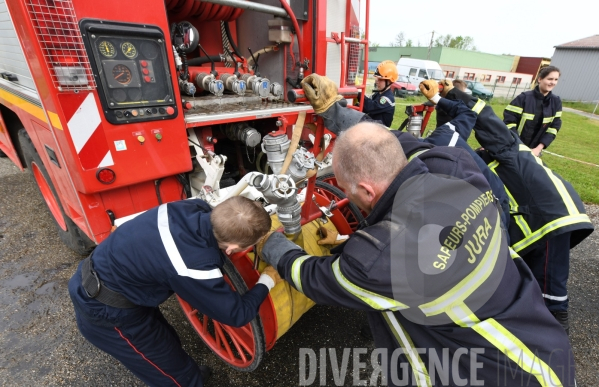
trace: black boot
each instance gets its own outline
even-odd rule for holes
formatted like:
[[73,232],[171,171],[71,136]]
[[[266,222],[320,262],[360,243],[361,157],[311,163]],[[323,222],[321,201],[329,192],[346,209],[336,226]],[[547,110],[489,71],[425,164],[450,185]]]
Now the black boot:
[[212,373],[212,372],[211,368],[205,365],[199,365],[200,372],[201,374],[202,380],[204,383],[211,377]]
[[568,311],[550,311],[551,313],[561,325],[564,329],[569,336],[569,326]]

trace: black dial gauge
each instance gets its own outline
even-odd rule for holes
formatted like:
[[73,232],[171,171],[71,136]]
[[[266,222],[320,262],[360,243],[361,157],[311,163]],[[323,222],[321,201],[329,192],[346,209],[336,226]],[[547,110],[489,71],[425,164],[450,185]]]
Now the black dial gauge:
[[121,49],[123,53],[127,58],[132,59],[136,58],[138,54],[136,47],[131,43],[129,42],[123,42],[121,45]]
[[114,66],[112,70],[112,73],[114,80],[123,85],[126,85],[130,83],[132,79],[132,74],[130,69],[126,66],[122,64],[117,64],[119,65]]
[[98,46],[100,53],[104,56],[108,58],[114,58],[116,55],[116,50],[113,44],[108,41],[105,40],[100,42]]

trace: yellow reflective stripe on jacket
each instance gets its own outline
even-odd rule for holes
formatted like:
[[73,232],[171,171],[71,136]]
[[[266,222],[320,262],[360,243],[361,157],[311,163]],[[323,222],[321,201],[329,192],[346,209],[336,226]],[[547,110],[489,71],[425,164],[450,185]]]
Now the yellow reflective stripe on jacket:
[[518,114],[522,114],[523,112],[523,108],[512,105],[508,105],[505,109],[506,110],[511,111]]
[[556,130],[558,129],[553,128],[549,128],[546,132],[546,133],[555,135],[556,136],[558,131]]
[[501,236],[500,217],[497,216],[492,237],[485,254],[476,268],[469,274],[451,289],[440,297],[428,303],[418,306],[426,316],[436,315],[444,312],[449,309],[454,305],[461,303],[482,285],[490,275],[494,269],[501,246]]
[[555,113],[555,117],[558,118],[562,116],[562,111],[558,111]]
[[338,283],[347,291],[374,309],[383,311],[384,310],[390,310],[395,311],[409,308],[408,306],[393,299],[382,296],[368,290],[361,288],[347,280],[341,272],[339,264],[339,258],[337,258],[332,265],[333,272]]
[[523,112],[518,128],[518,134],[521,134],[523,128],[526,122],[526,120],[530,120],[534,119],[534,114],[524,113]]
[[[554,185],[561,197],[563,202],[567,209],[570,215],[575,215],[580,213],[567,189],[564,184],[562,180],[555,176],[552,170],[546,167],[543,163],[539,157],[534,157],[535,161],[544,168],[548,176],[552,181]],[[522,144],[520,144],[520,151],[530,151],[530,149]]]
[[496,174],[497,174],[495,170],[496,167],[499,166],[499,162],[496,160],[492,161],[492,162],[488,164],[488,167]]
[[291,276],[297,290],[303,293],[303,290],[301,280],[301,266],[304,262],[307,259],[311,257],[311,255],[306,255],[298,258],[293,262],[291,270]]
[[531,236],[532,232],[530,227],[522,215],[516,215],[519,211],[519,207],[515,199],[507,187],[504,186],[504,190],[508,196],[510,209],[510,214],[515,221],[518,226],[525,237]]
[[417,386],[425,386],[429,387],[432,386],[427,369],[418,352],[414,349],[414,345],[410,337],[400,324],[393,312],[388,311],[382,313],[382,314],[390,328],[398,343],[403,349],[406,356],[411,366]]
[[472,110],[478,114],[480,114],[480,113],[485,106],[486,104],[482,99],[478,99],[477,103],[473,106]]
[[408,158],[408,162],[413,160],[416,157],[423,153],[424,153],[430,149],[424,149],[426,150],[419,151],[413,154]]
[[463,302],[450,308],[447,311],[448,316],[457,324],[464,328],[470,328],[481,321],[477,317]]
[[514,123],[511,123],[506,125],[508,129],[512,129],[516,127],[518,125]]
[[512,259],[521,258],[519,254],[510,247],[509,246],[509,250],[510,256]]
[[533,375],[542,386],[552,387],[553,386],[563,386],[555,372],[543,361],[539,358],[519,339],[494,319],[490,318],[471,327],[499,350],[506,355],[521,368],[525,371]]
[[555,117],[553,116],[549,117],[547,117],[543,119],[543,124],[550,123],[554,120]]
[[517,252],[518,252],[529,246],[537,241],[543,237],[547,234],[559,228],[567,226],[574,224],[585,222],[590,222],[590,220],[586,214],[581,214],[577,215],[571,215],[560,218],[548,223],[544,226],[534,232],[530,236],[512,244],[512,248]]

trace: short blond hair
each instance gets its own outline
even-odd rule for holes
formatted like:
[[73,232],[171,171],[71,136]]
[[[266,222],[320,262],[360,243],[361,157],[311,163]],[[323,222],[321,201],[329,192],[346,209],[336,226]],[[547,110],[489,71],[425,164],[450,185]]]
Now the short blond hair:
[[272,222],[270,216],[260,203],[241,196],[235,196],[226,200],[219,205],[215,207],[210,216],[212,226],[215,237],[219,243],[232,244],[236,244],[243,248],[248,247],[254,244],[270,230]]

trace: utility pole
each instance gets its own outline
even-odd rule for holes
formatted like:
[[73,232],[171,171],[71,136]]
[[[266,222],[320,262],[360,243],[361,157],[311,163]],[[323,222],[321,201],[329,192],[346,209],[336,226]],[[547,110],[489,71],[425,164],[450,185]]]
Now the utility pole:
[[434,31],[432,31],[432,33],[430,43],[428,48],[427,59],[428,61],[430,58],[430,52],[432,47],[434,36]]

